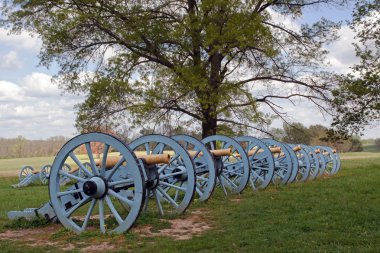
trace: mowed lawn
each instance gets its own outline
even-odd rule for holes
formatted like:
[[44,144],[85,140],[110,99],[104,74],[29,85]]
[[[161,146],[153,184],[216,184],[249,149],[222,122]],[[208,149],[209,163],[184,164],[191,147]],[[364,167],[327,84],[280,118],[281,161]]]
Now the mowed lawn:
[[[342,168],[338,175],[306,183],[277,187],[272,186],[263,191],[255,192],[248,188],[240,195],[224,197],[221,190],[217,189],[215,193],[207,203],[194,203],[184,215],[178,217],[185,220],[196,212],[212,228],[186,240],[176,240],[167,236],[144,237],[138,230],[150,224],[155,231],[169,227],[168,223],[161,219],[154,213],[142,214],[136,228],[122,235],[101,235],[91,232],[79,236],[56,226],[50,226],[33,228],[40,233],[46,229],[44,237],[47,242],[34,244],[26,239],[0,239],[0,252],[21,252],[60,252],[69,244],[74,246],[65,250],[77,252],[92,244],[107,244],[109,250],[120,252],[380,252],[380,153],[363,152],[342,154]],[[10,184],[18,182],[16,177],[0,177],[0,232],[17,229],[16,223],[10,223],[5,216],[9,210],[17,210],[28,207],[38,207],[48,200],[47,186],[36,185],[20,189],[11,189]],[[3,160],[0,160],[0,170],[7,170]],[[32,226],[32,224],[19,224],[25,226]],[[176,217],[166,217],[172,219]]]

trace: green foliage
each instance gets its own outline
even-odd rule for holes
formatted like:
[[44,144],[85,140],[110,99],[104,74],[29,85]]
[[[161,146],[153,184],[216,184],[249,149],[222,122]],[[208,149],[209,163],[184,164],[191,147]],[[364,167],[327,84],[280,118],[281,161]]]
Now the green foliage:
[[283,139],[282,140],[287,143],[295,143],[310,144],[312,136],[309,132],[308,134],[308,129],[301,123],[294,123],[290,125],[286,124],[283,125],[285,133],[285,135]]
[[[235,125],[255,129],[267,124],[269,116],[280,115],[278,101],[299,97],[309,100],[322,107],[329,97],[331,88],[330,75],[322,69],[326,53],[322,46],[335,39],[339,24],[323,19],[313,24],[303,24],[300,29],[285,26],[282,19],[299,17],[305,8],[325,4],[344,5],[344,0],[323,1],[303,0],[275,1],[202,0],[172,1],[167,0],[151,1],[102,1],[98,0],[84,1],[45,1],[35,0],[25,1],[7,0],[2,8],[6,21],[2,24],[12,28],[13,32],[25,30],[36,34],[41,38],[43,45],[40,55],[42,65],[49,66],[56,62],[60,69],[56,79],[62,88],[71,93],[85,94],[86,101],[77,106],[77,128],[82,131],[98,126],[115,126],[125,123],[136,126],[159,122],[164,118],[176,118],[176,125],[194,124],[201,127],[203,136],[216,133],[218,124]],[[266,89],[258,95],[254,90],[264,84]],[[265,107],[271,109],[269,114],[263,114]]]
[[282,129],[278,128],[271,129],[270,134],[272,134],[274,138],[280,141],[290,143],[295,143],[311,145],[321,145],[328,146],[336,148],[340,152],[359,152],[363,151],[363,146],[362,142],[358,136],[346,136],[344,139],[339,136],[335,136],[331,139],[331,130],[324,126],[320,125],[312,125],[306,128],[302,123],[296,122],[289,124],[284,124]]
[[368,1],[360,0],[356,4],[351,27],[356,33],[356,37],[358,41],[355,45],[356,54],[360,59],[360,63],[353,66],[353,72],[345,76],[341,76],[339,79],[340,84],[339,88],[333,91],[335,97],[333,102],[337,111],[337,115],[334,120],[333,125],[337,130],[353,133],[358,133],[362,131],[366,125],[380,118],[380,37],[379,39],[380,29],[379,14],[380,4],[380,0],[372,0]]

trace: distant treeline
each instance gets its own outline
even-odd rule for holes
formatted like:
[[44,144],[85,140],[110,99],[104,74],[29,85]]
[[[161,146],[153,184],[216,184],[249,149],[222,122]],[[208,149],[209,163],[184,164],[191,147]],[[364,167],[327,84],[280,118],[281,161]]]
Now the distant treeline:
[[22,136],[18,136],[17,138],[0,138],[0,159],[9,158],[33,157],[50,156],[56,155],[59,150],[68,140],[68,138],[61,136],[51,137],[45,140],[29,140]]

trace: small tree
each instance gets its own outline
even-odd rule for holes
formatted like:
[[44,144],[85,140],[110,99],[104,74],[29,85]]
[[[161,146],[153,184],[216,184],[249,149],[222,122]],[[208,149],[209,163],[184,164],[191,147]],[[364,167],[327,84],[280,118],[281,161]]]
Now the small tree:
[[285,142],[289,143],[300,144],[310,144],[311,139],[312,137],[310,133],[306,127],[301,123],[294,123],[290,125],[284,123],[284,129],[285,135],[282,140]]

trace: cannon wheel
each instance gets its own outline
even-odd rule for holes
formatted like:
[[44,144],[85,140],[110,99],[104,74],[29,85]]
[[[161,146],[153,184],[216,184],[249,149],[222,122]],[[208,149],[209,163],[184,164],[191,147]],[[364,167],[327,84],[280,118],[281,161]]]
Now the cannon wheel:
[[215,188],[217,178],[215,161],[213,157],[207,148],[202,142],[191,136],[185,135],[176,135],[171,137],[179,143],[186,150],[190,149],[196,154],[190,155],[193,160],[195,166],[196,182],[196,193],[195,198],[197,198],[201,201],[205,201],[210,198]]
[[253,189],[253,190],[264,189],[269,185],[273,177],[274,173],[274,161],[273,156],[269,148],[265,144],[265,143],[258,139],[250,136],[243,136],[235,138],[241,145],[245,150],[247,154],[251,150],[255,150],[253,154],[248,157],[251,167],[250,183]]
[[51,169],[51,165],[46,165],[44,166],[43,166],[41,170],[39,176],[40,174],[40,180],[42,184],[47,184],[49,179]]
[[310,169],[309,178],[310,180],[314,180],[318,175],[320,168],[320,163],[318,154],[315,153],[314,149],[306,145],[301,145],[302,148],[307,152],[310,162]]
[[[134,151],[145,155],[154,154],[161,154],[168,153],[171,157],[169,164],[157,164],[156,168],[159,178],[157,186],[150,190],[149,196],[150,195],[154,196],[156,205],[162,216],[164,213],[164,209],[171,210],[177,213],[183,213],[192,202],[195,192],[196,185],[195,174],[195,166],[187,151],[176,141],[168,137],[161,135],[152,134],[140,137],[129,144],[130,148]],[[163,205],[161,202],[167,203],[169,205]]]
[[220,149],[226,149],[230,148],[232,152],[232,155],[224,156],[218,158],[221,163],[220,165],[222,169],[221,171],[218,171],[218,180],[223,188],[226,195],[227,193],[227,188],[230,192],[237,193],[241,193],[245,188],[248,183],[250,175],[250,166],[249,161],[247,155],[245,151],[237,141],[229,137],[221,135],[214,135],[205,138],[201,141],[211,150]]
[[277,153],[273,154],[273,156],[275,164],[275,169],[274,174],[272,180],[273,184],[277,185],[280,184],[286,184],[288,181],[291,175],[293,168],[293,163],[290,152],[289,152],[288,148],[285,147],[284,144],[275,140],[267,138],[261,140],[269,147],[274,147],[272,148],[280,147],[282,153]]
[[[67,142],[58,153],[52,165],[49,183],[49,191],[51,203],[59,221],[68,229],[78,233],[94,227],[98,227],[102,233],[121,233],[126,231],[134,224],[142,209],[145,198],[145,185],[142,172],[138,164],[137,158],[129,148],[121,141],[111,135],[100,133],[87,133],[75,137]],[[77,166],[87,173],[89,178],[85,179],[73,174],[66,172],[63,168],[64,164],[67,160],[74,161]],[[97,167],[94,159],[94,155],[91,149],[91,144],[93,141],[103,146],[103,153],[101,166]],[[75,153],[81,146],[85,146],[87,153],[87,160],[90,160],[92,171],[87,170]],[[106,165],[107,157],[112,155],[109,151],[116,152],[120,152],[120,161],[111,169],[106,171]],[[80,201],[71,206],[64,205],[62,200],[66,195],[79,196]],[[60,181],[61,177],[69,177],[72,183],[68,186],[60,186]],[[121,195],[119,191],[128,188],[132,195],[127,198]],[[113,176],[120,171],[126,176],[123,178]],[[78,186],[76,189],[70,188],[70,185]]]
[[19,182],[21,182],[22,181],[33,173],[34,169],[32,166],[25,166],[20,170],[19,177]]
[[[305,182],[309,177],[311,169],[311,160],[310,160],[308,152],[306,151],[302,145],[299,145],[301,147],[301,150],[296,151],[292,150],[295,152],[299,165],[298,173],[297,174],[295,180],[298,182]],[[291,143],[290,147],[293,148],[297,146],[299,146]]]
[[289,144],[285,143],[283,143],[284,147],[287,149],[288,149],[293,165],[292,166],[293,169],[292,170],[291,175],[287,183],[288,184],[293,183],[296,179],[296,178],[299,173],[300,168],[298,159],[296,153]]
[[341,165],[340,155],[336,152],[335,154],[334,152],[334,156],[336,161],[336,169],[334,170],[334,174],[337,174],[340,169]]
[[337,168],[337,161],[335,156],[331,148],[323,146],[318,146],[317,148],[321,150],[321,156],[322,154],[324,161],[325,159],[325,168],[323,172],[324,173],[328,175],[336,174],[335,173],[335,172]]
[[[326,161],[322,153],[323,152],[318,152],[320,153],[316,153],[317,156],[319,160],[319,169],[318,173],[317,178],[321,177],[323,175],[326,168]],[[314,151],[315,152],[318,148],[317,146],[310,146]]]

